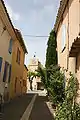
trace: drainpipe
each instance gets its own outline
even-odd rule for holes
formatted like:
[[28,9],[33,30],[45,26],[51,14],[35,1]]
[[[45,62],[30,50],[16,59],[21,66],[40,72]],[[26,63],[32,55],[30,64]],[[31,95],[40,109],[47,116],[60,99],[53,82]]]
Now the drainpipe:
[[68,50],[67,53],[68,51],[67,58],[67,70],[68,72],[69,64],[69,0],[67,4],[68,5],[67,9],[68,7],[68,27],[67,31],[68,37],[68,43],[67,50]]
[[79,37],[80,35],[80,0],[79,1]]

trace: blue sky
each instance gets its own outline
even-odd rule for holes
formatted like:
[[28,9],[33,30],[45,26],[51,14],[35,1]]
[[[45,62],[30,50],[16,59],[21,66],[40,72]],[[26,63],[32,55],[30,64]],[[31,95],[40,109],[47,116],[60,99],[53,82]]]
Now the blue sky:
[[27,35],[35,35],[44,36],[48,36],[50,32],[54,25],[57,12],[59,5],[59,0],[4,0],[8,11],[12,21],[13,25],[17,28],[21,30],[24,40],[25,43],[28,50],[28,54],[25,58],[25,62],[28,66],[29,60],[29,59],[33,57],[33,56],[36,51],[36,55],[37,57],[41,62],[43,64],[45,64],[46,52],[47,42],[48,38],[44,37],[45,38],[40,37],[42,38],[33,38],[25,36]]

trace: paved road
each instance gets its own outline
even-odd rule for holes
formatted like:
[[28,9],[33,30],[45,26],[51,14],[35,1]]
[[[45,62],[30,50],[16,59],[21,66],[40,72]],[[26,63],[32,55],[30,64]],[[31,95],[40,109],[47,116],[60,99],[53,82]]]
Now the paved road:
[[44,96],[37,96],[36,100],[33,107],[31,114],[29,118],[29,120],[53,120],[53,118],[45,102],[46,102],[47,98]]
[[18,97],[13,100],[9,103],[4,105],[4,116],[2,120],[20,120],[20,118],[21,118],[23,114],[30,102],[34,94],[26,94],[28,95],[24,95],[20,97]]

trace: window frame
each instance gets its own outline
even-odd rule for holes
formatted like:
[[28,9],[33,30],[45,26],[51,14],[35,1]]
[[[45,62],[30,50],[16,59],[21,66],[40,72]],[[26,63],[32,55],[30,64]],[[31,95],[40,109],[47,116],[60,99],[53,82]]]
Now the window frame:
[[66,46],[66,24],[62,24],[62,32],[61,45],[61,52],[63,52],[65,50]]

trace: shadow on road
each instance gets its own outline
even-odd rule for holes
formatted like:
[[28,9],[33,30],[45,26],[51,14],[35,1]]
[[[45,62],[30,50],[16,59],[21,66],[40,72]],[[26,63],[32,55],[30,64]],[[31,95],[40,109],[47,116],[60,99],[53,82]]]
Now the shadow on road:
[[47,97],[43,96],[37,96],[37,98],[34,104],[33,109],[30,116],[29,120],[53,120],[53,118],[52,114],[51,114],[49,109],[46,103],[47,101]]
[[20,118],[21,118],[23,114],[30,102],[34,94],[25,94],[25,95],[18,97],[17,97],[9,102],[10,103],[4,104],[4,115],[2,120],[20,120]]

